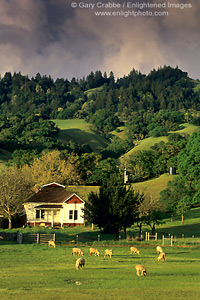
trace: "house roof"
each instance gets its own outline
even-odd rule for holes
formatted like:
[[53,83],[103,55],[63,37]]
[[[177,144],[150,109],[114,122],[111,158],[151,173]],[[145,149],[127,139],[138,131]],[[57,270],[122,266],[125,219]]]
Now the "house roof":
[[54,185],[54,184],[52,185],[46,185],[42,187],[39,191],[30,198],[29,199],[27,202],[42,203],[55,203],[53,204],[59,203],[63,203],[73,195],[74,193],[69,192],[65,190],[65,188],[59,185]]
[[45,205],[40,205],[33,208],[38,209],[51,209],[49,210],[56,209],[60,209],[64,206],[57,204],[59,205],[55,205],[43,204]]

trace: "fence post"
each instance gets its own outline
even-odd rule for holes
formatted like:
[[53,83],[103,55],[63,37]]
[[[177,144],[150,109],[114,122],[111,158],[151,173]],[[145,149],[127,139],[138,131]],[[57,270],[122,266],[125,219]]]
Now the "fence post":
[[78,246],[78,235],[76,235],[76,242]]
[[162,244],[164,247],[164,234],[162,237]]
[[98,235],[98,243],[100,240],[100,235]]
[[56,237],[55,232],[53,235],[53,240],[55,243]]
[[40,234],[38,232],[37,237],[37,244],[39,244],[40,238]]
[[173,245],[173,236],[171,236],[171,248]]
[[147,231],[146,233],[146,241],[147,239]]
[[157,236],[158,234],[156,232],[155,239],[157,242]]
[[23,238],[23,234],[19,232],[17,232],[17,243],[20,244],[22,243]]

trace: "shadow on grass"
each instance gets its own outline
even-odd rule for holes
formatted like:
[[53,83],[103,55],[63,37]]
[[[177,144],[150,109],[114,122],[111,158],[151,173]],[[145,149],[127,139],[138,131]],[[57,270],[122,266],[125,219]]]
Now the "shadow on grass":
[[108,144],[108,143],[105,139],[94,132],[94,133],[87,132],[83,130],[77,129],[63,129],[59,134],[59,138],[63,141],[73,140],[74,141],[80,144],[88,144],[93,151],[98,152],[102,151]]

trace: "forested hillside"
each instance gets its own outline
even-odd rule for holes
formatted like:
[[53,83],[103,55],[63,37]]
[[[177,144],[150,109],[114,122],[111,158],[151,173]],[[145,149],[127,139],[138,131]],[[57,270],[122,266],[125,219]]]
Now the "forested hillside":
[[[167,172],[169,166],[177,166],[177,154],[185,147],[189,135],[180,133],[184,123],[200,126],[200,107],[198,82],[190,79],[181,69],[164,66],[145,75],[133,69],[129,75],[116,79],[112,72],[108,75],[99,71],[91,72],[86,78],[69,80],[61,78],[54,80],[49,76],[42,76],[38,73],[33,79],[18,73],[12,74],[8,72],[0,79],[0,149],[8,151],[10,162],[18,167],[33,163],[34,159],[40,157],[49,151],[58,150],[65,158],[70,155],[74,155],[79,161],[78,171],[83,184],[100,184],[104,175],[118,166],[123,169],[125,163],[130,176],[129,181],[134,182],[143,181],[147,179],[156,177]],[[156,144],[146,151],[137,151],[126,162],[118,159],[137,145],[140,141],[152,137],[165,137],[165,141]],[[58,120],[81,119],[91,124],[90,131],[85,139],[86,131],[82,128],[70,131],[65,128],[65,133],[56,124]],[[99,151],[95,151],[95,146],[97,142]],[[119,134],[123,131],[123,135]]]

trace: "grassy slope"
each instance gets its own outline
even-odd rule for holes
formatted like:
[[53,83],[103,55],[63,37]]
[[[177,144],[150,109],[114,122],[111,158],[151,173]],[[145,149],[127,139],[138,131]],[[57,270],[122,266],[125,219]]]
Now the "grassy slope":
[[172,175],[164,174],[160,176],[160,177],[143,182],[133,184],[134,189],[140,192],[140,193],[144,193],[145,196],[149,197],[153,197],[157,199],[159,198],[160,191],[161,191],[167,187],[167,185],[168,181],[172,181],[176,175]]
[[[156,143],[158,143],[161,141],[167,142],[167,140],[168,140],[166,136],[161,136],[163,137],[150,137],[143,140],[139,142],[137,146],[132,149],[120,158],[123,160],[127,159],[136,152],[139,151],[146,150],[150,150],[152,146]],[[180,130],[168,132],[171,133],[187,134],[191,135],[193,133],[198,131],[199,127],[191,124],[189,124],[185,123],[180,126],[184,127]]]
[[96,133],[95,133],[93,125],[88,123],[82,119],[73,119],[59,120],[57,119],[52,121],[56,122],[55,123],[61,130],[58,137],[63,141],[73,140],[74,141],[81,144],[88,144],[91,148],[93,151],[98,153],[106,147],[108,143],[105,139]]
[[99,189],[99,187],[97,186],[68,186],[67,189],[67,191],[76,193],[79,197],[85,201],[87,201],[89,193],[91,192],[98,193]]
[[[143,182],[137,183],[132,184],[133,188],[141,193],[144,193],[147,197],[151,197],[152,196],[158,198],[161,191],[167,187],[167,185],[168,181],[172,181],[176,175],[172,175],[164,174],[160,176],[160,177]],[[93,191],[94,193],[98,193],[100,187],[96,186],[68,186],[67,189],[68,191],[77,193],[84,201],[87,201],[89,193]]]

